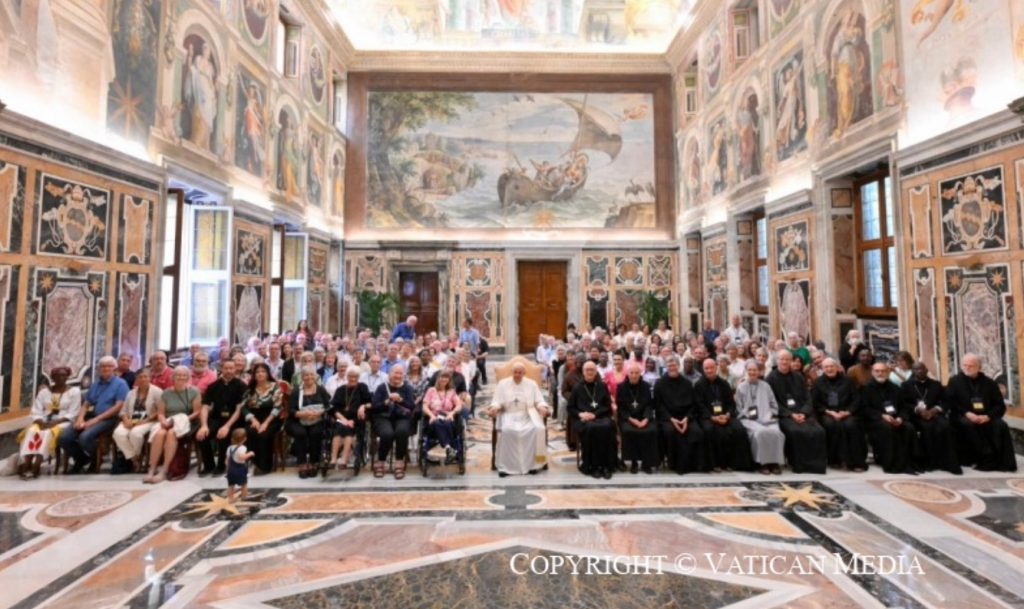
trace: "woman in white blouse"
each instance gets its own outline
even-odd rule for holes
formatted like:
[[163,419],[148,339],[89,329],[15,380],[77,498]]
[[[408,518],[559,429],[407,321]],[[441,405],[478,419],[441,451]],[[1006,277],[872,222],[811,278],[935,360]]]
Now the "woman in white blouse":
[[162,393],[160,388],[151,384],[151,375],[147,367],[137,373],[133,387],[127,396],[121,414],[121,421],[113,433],[113,438],[117,446],[127,459],[132,460],[133,472],[141,472],[141,461],[147,437],[157,423],[157,409]]
[[19,470],[20,477],[26,480],[38,477],[43,460],[53,455],[60,433],[77,419],[81,406],[81,391],[76,387],[68,387],[66,383],[72,371],[66,367],[58,367],[50,371],[50,386],[39,389],[31,410],[32,423],[19,436],[21,463]]

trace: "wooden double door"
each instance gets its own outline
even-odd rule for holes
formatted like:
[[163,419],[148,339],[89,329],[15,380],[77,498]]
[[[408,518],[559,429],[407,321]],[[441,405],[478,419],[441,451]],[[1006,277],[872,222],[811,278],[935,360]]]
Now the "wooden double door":
[[539,334],[547,334],[562,337],[565,333],[567,321],[567,263],[563,261],[520,261],[517,268],[518,286],[518,349],[520,353],[527,354],[535,352],[538,345]]
[[403,321],[410,315],[415,315],[418,319],[416,334],[421,335],[438,331],[440,306],[439,305],[439,274],[435,272],[403,272],[399,272],[400,296],[400,313],[399,320]]

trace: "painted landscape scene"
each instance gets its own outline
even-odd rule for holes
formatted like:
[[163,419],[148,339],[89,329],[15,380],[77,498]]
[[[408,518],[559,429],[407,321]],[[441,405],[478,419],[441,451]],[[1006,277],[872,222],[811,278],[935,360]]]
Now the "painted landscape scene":
[[577,228],[654,228],[656,219],[655,157],[653,96],[648,94],[566,93],[371,92],[369,96],[366,227],[371,228],[461,228],[528,229]]

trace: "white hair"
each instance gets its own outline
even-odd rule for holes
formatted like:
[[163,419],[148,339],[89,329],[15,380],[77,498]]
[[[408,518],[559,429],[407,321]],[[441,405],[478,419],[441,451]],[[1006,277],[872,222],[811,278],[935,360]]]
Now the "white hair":
[[178,365],[180,366],[175,367],[173,371],[172,376],[176,376],[180,374],[184,374],[187,377],[191,378],[191,370],[187,367],[182,365]]
[[108,364],[113,366],[117,366],[117,360],[112,356],[108,355],[100,358],[98,362],[100,366]]
[[300,369],[300,375],[310,374],[317,375],[316,367],[309,365],[303,365]]

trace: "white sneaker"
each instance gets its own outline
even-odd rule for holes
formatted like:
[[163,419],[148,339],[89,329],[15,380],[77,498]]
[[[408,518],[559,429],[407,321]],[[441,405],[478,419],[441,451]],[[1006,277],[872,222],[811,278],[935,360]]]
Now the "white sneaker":
[[427,456],[430,460],[434,461],[439,462],[445,459],[446,455],[445,449],[439,445],[436,445],[428,451]]

